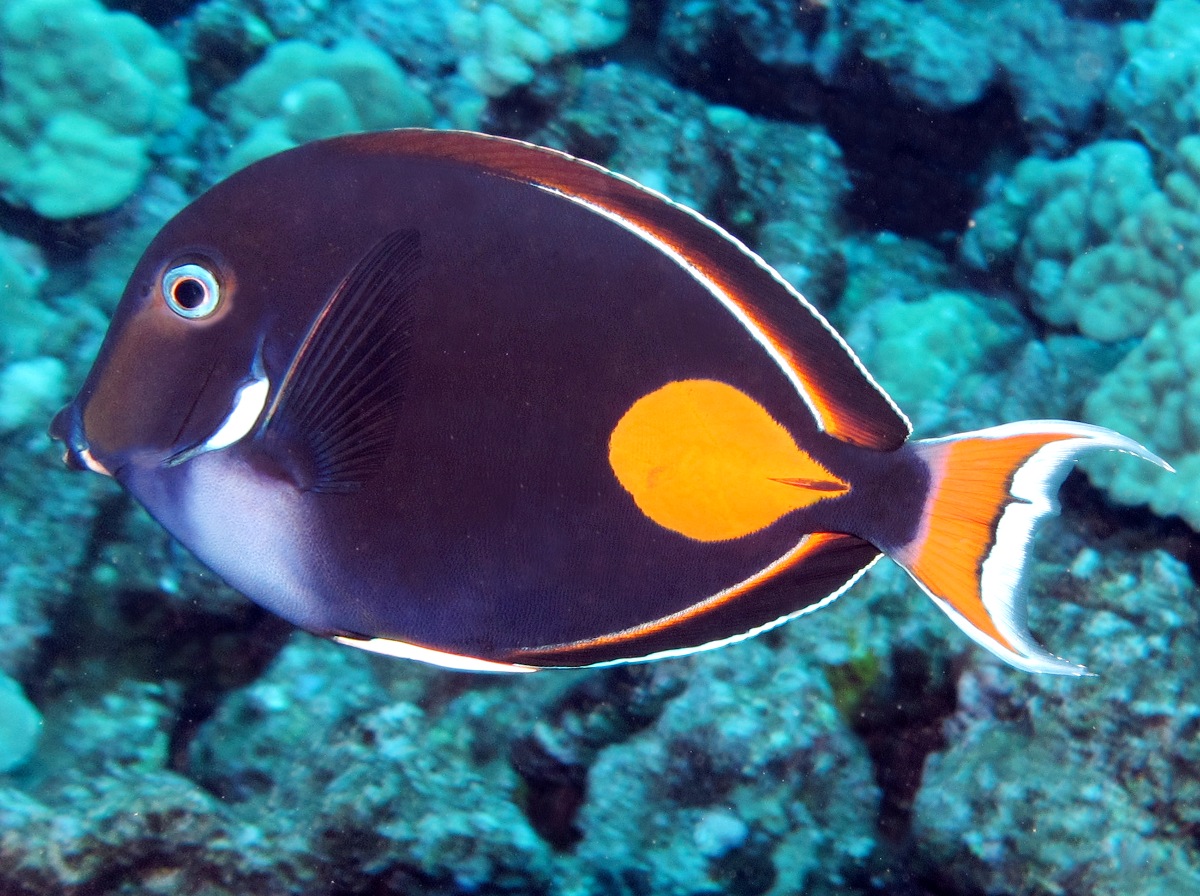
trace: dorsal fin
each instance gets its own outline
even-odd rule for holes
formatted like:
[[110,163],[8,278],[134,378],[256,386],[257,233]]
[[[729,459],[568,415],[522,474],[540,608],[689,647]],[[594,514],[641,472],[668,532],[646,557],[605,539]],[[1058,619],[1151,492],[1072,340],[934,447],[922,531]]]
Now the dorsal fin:
[[353,492],[377,470],[391,444],[402,397],[412,320],[411,293],[416,281],[420,258],[419,234],[411,230],[397,230],[377,242],[348,274],[315,318],[295,354],[259,432],[268,445],[282,446],[286,452],[285,464],[302,487],[316,492]]
[[779,361],[787,367],[822,430],[852,444],[884,450],[898,448],[912,431],[908,421],[819,312],[762,260],[730,234],[697,213],[604,168],[557,151],[517,141],[470,132],[399,130],[340,138],[349,149],[447,159],[477,166],[497,175],[531,183],[559,193],[614,218],[671,252],[720,294]]

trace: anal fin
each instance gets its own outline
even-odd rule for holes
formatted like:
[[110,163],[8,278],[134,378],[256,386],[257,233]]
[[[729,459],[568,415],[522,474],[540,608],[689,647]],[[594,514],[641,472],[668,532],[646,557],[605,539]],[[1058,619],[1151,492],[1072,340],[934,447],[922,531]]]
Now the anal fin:
[[506,662],[542,667],[579,667],[649,660],[706,650],[751,637],[801,615],[823,607],[847,589],[881,554],[876,547],[852,535],[824,532],[807,535],[787,554],[757,574],[680,612],[628,629],[573,643],[515,650],[503,657]]

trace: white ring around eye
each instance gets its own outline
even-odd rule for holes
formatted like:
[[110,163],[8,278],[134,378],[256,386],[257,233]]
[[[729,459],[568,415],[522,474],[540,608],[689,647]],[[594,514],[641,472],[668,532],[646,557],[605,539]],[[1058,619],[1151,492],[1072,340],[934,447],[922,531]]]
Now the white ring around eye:
[[209,316],[217,309],[220,299],[220,287],[213,273],[199,264],[189,263],[172,268],[163,275],[162,290],[165,301],[173,312],[186,319],[201,319]]

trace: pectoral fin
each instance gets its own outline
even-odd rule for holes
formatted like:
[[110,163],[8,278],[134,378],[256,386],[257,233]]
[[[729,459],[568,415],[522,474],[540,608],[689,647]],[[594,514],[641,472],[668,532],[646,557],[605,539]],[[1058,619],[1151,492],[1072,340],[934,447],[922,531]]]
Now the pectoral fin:
[[398,230],[379,240],[353,268],[314,321],[296,353],[260,431],[264,441],[287,455],[283,462],[303,489],[335,493],[354,491],[378,469],[392,441],[404,389],[406,365],[412,321],[411,294],[417,280],[420,257],[419,235],[413,230]]

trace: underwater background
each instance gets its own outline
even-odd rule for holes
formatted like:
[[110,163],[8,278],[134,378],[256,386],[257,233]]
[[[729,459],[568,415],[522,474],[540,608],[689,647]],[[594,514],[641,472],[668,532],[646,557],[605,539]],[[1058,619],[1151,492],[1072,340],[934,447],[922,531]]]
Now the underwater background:
[[[0,0],[0,894],[407,894],[1036,896],[1200,893],[1200,266],[1200,0],[163,0]],[[83,378],[133,264],[161,224],[209,185],[252,160],[317,137],[398,126],[468,127],[551,145],[622,172],[699,210],[751,245],[825,313],[926,437],[1034,416],[1079,419],[1119,429],[1173,462],[1177,475],[1114,455],[1090,459],[1062,488],[1063,513],[1038,534],[1030,582],[1031,625],[1040,642],[1098,674],[1082,680],[1020,673],[971,643],[887,560],[826,610],[722,650],[645,665],[507,678],[454,673],[356,652],[296,631],[226,588],[172,541],[109,480],[67,472],[45,427]]]

